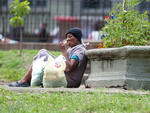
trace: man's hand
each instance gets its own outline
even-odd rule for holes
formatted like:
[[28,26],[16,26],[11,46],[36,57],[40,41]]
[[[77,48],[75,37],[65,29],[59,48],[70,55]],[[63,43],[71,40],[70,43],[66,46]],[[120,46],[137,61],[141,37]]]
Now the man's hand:
[[67,41],[65,40],[61,42],[60,41],[59,46],[62,52],[68,51],[67,50]]

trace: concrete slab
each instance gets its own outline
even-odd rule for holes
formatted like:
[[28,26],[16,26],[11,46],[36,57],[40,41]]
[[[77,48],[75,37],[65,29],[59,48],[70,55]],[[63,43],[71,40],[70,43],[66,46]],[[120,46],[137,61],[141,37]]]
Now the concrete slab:
[[130,94],[146,95],[150,95],[150,91],[138,91],[130,90],[126,90],[119,88],[85,88],[83,85],[79,88],[43,88],[35,87],[37,88],[25,87],[10,87],[5,84],[6,85],[0,85],[0,89],[3,89],[15,92],[22,93],[33,93],[31,94],[36,93],[53,93],[58,92],[62,93],[67,92],[71,93],[86,92],[88,93],[93,92],[101,93],[102,91],[102,93],[111,94],[117,93]]

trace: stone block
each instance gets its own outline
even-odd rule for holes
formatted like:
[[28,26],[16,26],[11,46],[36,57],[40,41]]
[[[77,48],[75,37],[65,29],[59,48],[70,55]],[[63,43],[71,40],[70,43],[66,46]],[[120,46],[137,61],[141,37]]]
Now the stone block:
[[89,59],[90,63],[90,72],[88,80],[86,82],[87,85],[93,87],[123,87],[129,89],[150,89],[150,46],[124,46],[126,47],[117,48],[113,48],[95,49],[87,50],[86,54]]

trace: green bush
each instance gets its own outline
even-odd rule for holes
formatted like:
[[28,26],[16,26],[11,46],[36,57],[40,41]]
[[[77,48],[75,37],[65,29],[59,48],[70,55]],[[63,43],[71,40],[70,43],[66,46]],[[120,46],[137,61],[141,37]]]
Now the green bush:
[[148,41],[149,38],[150,40],[150,22],[148,21],[148,17],[147,12],[141,13],[135,10],[137,5],[140,3],[140,0],[124,0],[122,5],[121,3],[120,3],[115,6],[110,14],[110,15],[114,15],[114,19],[109,20],[105,20],[107,21],[107,23],[103,29],[104,32],[106,32],[106,36],[103,40],[105,48],[106,47],[119,47],[129,45],[138,45],[136,46],[142,45],[146,45]]

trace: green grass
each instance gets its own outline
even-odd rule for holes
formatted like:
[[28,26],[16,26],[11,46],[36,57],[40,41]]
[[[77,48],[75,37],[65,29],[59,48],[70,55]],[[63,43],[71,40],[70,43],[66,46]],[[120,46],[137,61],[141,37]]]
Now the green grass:
[[7,91],[3,89],[0,89],[0,113],[150,113],[150,95],[142,95],[122,94],[106,94],[101,92],[93,93],[95,92],[87,93],[83,92],[77,93],[53,93],[49,94],[45,93],[34,94],[28,93],[19,93]]
[[[29,67],[32,62],[33,58],[38,52],[40,50],[23,50],[23,55],[21,56],[20,57],[19,52],[18,50],[2,51],[1,49],[0,54],[0,80],[14,81],[18,80],[25,74]],[[57,52],[51,51],[51,53],[57,56],[61,53],[59,52]]]

